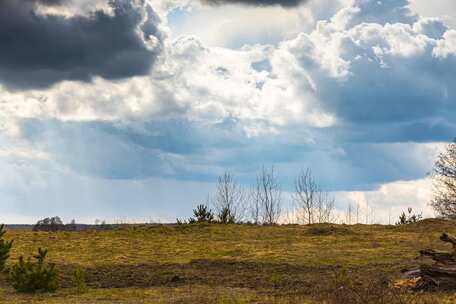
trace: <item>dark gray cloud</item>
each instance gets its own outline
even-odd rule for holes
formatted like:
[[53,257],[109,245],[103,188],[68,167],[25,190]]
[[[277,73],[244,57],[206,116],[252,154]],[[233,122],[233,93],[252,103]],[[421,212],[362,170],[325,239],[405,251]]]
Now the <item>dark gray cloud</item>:
[[13,89],[21,89],[46,87],[63,80],[90,81],[95,75],[108,79],[116,79],[147,74],[159,53],[162,35],[158,28],[159,18],[150,6],[146,5],[144,1],[114,0],[109,1],[113,13],[97,11],[88,16],[77,15],[70,17],[55,15],[44,15],[37,12],[38,6],[65,5],[66,0],[0,0],[0,82]]
[[307,0],[202,0],[202,2],[208,4],[213,5],[236,4],[240,4],[256,6],[268,6],[279,5],[283,7],[295,7],[305,2],[307,2]]

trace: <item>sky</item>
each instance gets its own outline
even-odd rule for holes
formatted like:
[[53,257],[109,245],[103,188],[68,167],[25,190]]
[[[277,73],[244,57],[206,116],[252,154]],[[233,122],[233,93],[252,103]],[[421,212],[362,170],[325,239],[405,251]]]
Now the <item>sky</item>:
[[0,223],[32,223],[44,217],[58,215],[66,221],[93,223],[95,219],[117,222],[149,221],[167,222],[190,215],[192,208],[214,192],[217,177],[228,170],[244,187],[249,187],[262,166],[274,166],[287,202],[294,178],[303,169],[310,168],[320,184],[335,196],[337,212],[342,218],[348,204],[357,204],[370,215],[371,222],[393,223],[401,211],[411,207],[427,216],[434,216],[428,204],[432,196],[432,184],[428,177],[435,158],[456,135],[456,89],[454,77],[456,70],[456,3],[452,0],[286,0],[95,0],[3,0],[0,7]]

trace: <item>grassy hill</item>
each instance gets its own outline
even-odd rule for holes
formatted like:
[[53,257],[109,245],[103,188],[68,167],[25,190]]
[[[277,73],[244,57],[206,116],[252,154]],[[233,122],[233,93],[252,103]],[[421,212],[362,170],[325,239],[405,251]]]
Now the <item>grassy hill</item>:
[[[399,277],[402,269],[417,265],[418,250],[426,248],[449,249],[437,239],[442,231],[456,233],[455,223],[436,220],[426,220],[419,223],[405,226],[358,225],[268,226],[238,225],[168,225],[126,226],[110,230],[46,233],[27,230],[9,230],[6,237],[15,241],[10,264],[21,255],[29,255],[35,252],[37,247],[49,248],[49,260],[57,265],[61,288],[54,294],[25,295],[16,293],[9,285],[5,275],[0,276],[0,303],[324,303],[343,303],[343,297],[333,297],[342,280],[357,293],[363,293],[374,288],[381,289],[385,278],[393,280]],[[425,293],[420,295],[406,293],[407,303],[456,303],[456,297],[446,293]],[[76,269],[82,269],[89,289],[84,294],[77,294],[73,274]]]

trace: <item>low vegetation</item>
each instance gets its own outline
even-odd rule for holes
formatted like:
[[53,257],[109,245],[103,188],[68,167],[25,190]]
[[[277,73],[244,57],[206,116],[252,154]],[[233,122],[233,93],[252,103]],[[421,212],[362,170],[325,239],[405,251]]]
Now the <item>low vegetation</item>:
[[[15,291],[7,274],[0,275],[0,303],[182,303],[374,303],[453,303],[456,299],[452,293],[429,292],[417,293],[406,287],[394,288],[402,278],[402,269],[410,269],[421,264],[416,258],[422,248],[448,249],[439,239],[442,231],[456,234],[455,223],[442,220],[425,220],[413,224],[396,226],[315,224],[306,226],[296,225],[257,226],[253,225],[200,223],[191,225],[126,225],[108,230],[86,230],[74,232],[63,231],[51,232],[16,230],[8,230],[8,237],[15,240],[8,265],[17,265],[23,256],[27,256],[38,247],[48,248],[51,254],[45,258],[57,268],[56,280],[60,287],[54,294],[44,293],[23,294]],[[47,270],[50,265],[44,261]],[[38,262],[34,257],[31,263]]]

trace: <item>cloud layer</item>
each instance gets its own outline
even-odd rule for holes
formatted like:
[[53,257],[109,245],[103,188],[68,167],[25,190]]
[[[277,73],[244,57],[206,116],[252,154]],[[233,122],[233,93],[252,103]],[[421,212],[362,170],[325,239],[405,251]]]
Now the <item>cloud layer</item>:
[[[31,49],[12,54],[14,43],[20,46],[18,38],[11,44],[9,56],[26,59],[0,62],[0,142],[5,149],[0,151],[0,164],[9,171],[15,182],[0,180],[0,200],[28,204],[31,197],[24,194],[28,188],[44,197],[54,189],[60,193],[55,202],[81,190],[85,183],[101,185],[99,189],[88,188],[95,197],[86,197],[87,201],[112,200],[114,208],[125,210],[130,207],[121,203],[132,189],[147,196],[152,194],[136,187],[152,180],[163,185],[197,184],[191,200],[204,199],[212,181],[225,170],[232,171],[245,186],[250,184],[261,165],[275,165],[284,189],[290,191],[293,178],[300,168],[311,167],[323,186],[338,194],[343,204],[368,191],[377,205],[393,206],[398,213],[413,199],[421,209],[430,195],[412,196],[414,187],[429,187],[423,180],[445,141],[451,140],[456,135],[456,111],[453,75],[456,68],[456,31],[437,18],[424,18],[410,12],[408,1],[383,1],[365,0],[339,1],[330,17],[320,14],[316,3],[310,2],[314,21],[290,37],[273,44],[250,43],[237,48],[207,46],[196,36],[179,36],[171,40],[148,4],[117,0],[112,12],[100,10],[96,13],[66,17],[51,15],[22,16],[28,23],[40,22],[57,31],[51,24],[68,22],[72,27],[62,26],[62,36],[70,28],[91,29],[78,26],[94,25],[93,30],[83,32],[79,39],[57,42],[63,50],[71,50],[72,41],[85,47],[98,63],[86,65],[77,52],[64,57],[32,56]],[[45,2],[29,1],[26,6],[4,1],[16,13],[33,11]],[[172,204],[187,204],[182,210],[188,210],[195,202],[174,202],[170,200],[166,210],[173,210]],[[106,25],[119,26],[120,37],[110,35]],[[101,50],[84,43],[91,34]],[[141,208],[147,209],[147,203],[137,195],[130,201],[140,201]],[[118,191],[115,198],[107,193],[113,184]],[[268,7],[266,14],[273,14],[274,10],[286,11],[279,7]],[[124,50],[127,60],[119,64],[111,58],[123,58]],[[106,39],[113,47],[104,50]],[[134,70],[123,71],[123,63]],[[152,210],[163,208],[158,201]],[[6,71],[16,71],[7,79]],[[14,73],[25,76],[18,81]],[[126,78],[122,81],[110,81],[117,78]]]

